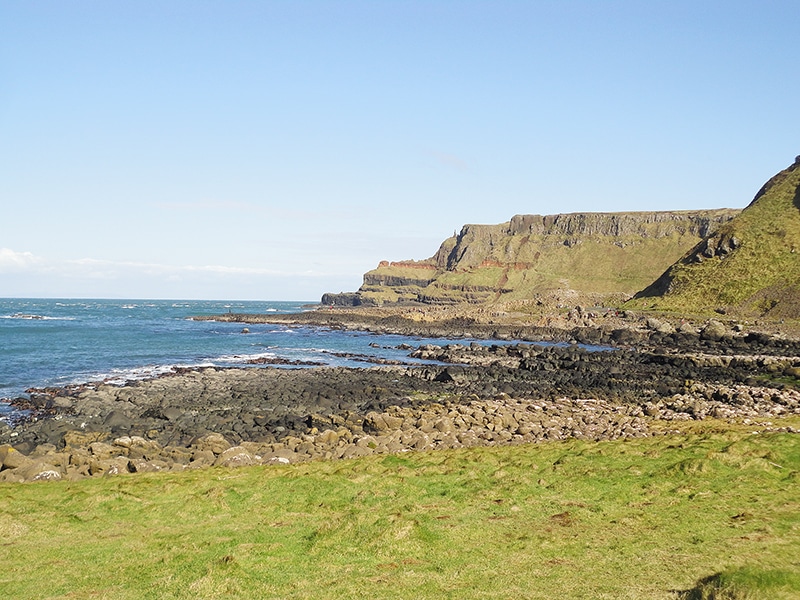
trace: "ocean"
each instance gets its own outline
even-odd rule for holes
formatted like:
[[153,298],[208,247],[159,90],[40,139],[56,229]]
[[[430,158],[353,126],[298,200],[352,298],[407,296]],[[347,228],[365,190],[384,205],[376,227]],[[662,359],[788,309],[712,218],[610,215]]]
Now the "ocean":
[[[24,396],[26,389],[106,380],[121,384],[128,380],[157,376],[178,367],[214,366],[219,367],[244,366],[251,360],[260,358],[315,362],[333,366],[366,367],[365,357],[413,362],[399,346],[403,344],[418,345],[442,340],[307,327],[248,323],[249,334],[242,334],[243,324],[192,320],[193,316],[222,314],[229,311],[237,313],[288,313],[306,310],[304,302],[129,300],[43,299],[0,299],[0,400]],[[12,412],[8,404],[0,401],[0,419]]]

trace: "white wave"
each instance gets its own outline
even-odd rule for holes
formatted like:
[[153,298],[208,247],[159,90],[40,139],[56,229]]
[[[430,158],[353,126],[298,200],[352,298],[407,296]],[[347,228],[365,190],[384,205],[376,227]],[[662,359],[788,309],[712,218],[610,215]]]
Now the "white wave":
[[34,314],[18,313],[8,315],[4,315],[0,316],[0,318],[7,319],[35,320],[60,320],[71,321],[76,319],[73,317],[54,317],[42,315]]
[[296,352],[311,353],[319,354],[322,353],[329,353],[333,350],[324,348],[306,347],[291,348]]
[[264,353],[243,354],[227,355],[223,355],[211,360],[227,363],[244,363],[251,360],[264,358],[267,359],[277,358],[277,354],[270,352],[266,352]]
[[69,383],[78,384],[101,381],[106,384],[122,386],[129,382],[150,379],[173,372],[175,369],[186,368],[195,368],[214,367],[215,365],[210,362],[203,361],[196,363],[188,364],[184,363],[156,365],[150,365],[139,367],[123,369],[113,369],[109,372],[97,373],[87,377],[83,377],[72,381]]

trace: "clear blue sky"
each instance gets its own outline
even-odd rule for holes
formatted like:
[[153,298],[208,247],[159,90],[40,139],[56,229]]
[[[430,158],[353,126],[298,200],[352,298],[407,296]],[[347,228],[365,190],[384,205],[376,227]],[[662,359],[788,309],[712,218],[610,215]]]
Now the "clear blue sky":
[[163,1],[1,0],[0,5],[0,296],[268,299],[318,300],[323,291],[355,290],[379,260],[423,259],[434,254],[440,242],[466,223],[499,223],[521,213],[690,209],[745,206],[768,177],[790,164],[800,151],[797,1],[428,1]]

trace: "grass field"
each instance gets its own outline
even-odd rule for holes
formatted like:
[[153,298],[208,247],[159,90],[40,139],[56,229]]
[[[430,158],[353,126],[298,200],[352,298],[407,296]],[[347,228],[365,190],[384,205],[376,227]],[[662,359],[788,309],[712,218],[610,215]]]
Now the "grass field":
[[372,457],[356,460],[233,470],[212,469],[181,474],[149,474],[70,482],[0,486],[0,589],[6,598],[132,599],[149,598],[384,598],[411,599],[472,598],[701,599],[800,598],[800,434],[751,432],[749,427],[721,424],[683,425],[685,433],[635,440],[593,443],[574,441],[525,446],[469,449]]

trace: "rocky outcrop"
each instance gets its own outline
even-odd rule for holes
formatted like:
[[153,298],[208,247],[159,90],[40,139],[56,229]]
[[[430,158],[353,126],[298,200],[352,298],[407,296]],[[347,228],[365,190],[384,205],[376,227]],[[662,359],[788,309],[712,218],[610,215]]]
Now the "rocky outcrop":
[[340,293],[324,293],[321,300],[321,304],[325,306],[358,306],[361,304],[360,295],[356,292],[344,292]]
[[565,290],[598,298],[631,295],[654,280],[668,264],[732,218],[739,211],[723,209],[714,211],[600,213],[581,213],[549,215],[517,215],[508,222],[497,225],[465,225],[459,233],[444,241],[434,256],[422,261],[381,262],[377,268],[365,274],[362,287],[354,294],[324,295],[323,304],[354,306],[417,302],[429,304],[479,303],[489,301],[515,301],[550,297],[552,290]]
[[665,211],[659,212],[584,213],[562,214],[548,216],[530,215],[517,215],[509,221],[508,231],[509,235],[544,235],[585,236],[596,235],[622,237],[631,235],[645,237],[665,237],[671,235],[677,231],[703,237],[716,227],[720,220],[724,220],[726,211]]

